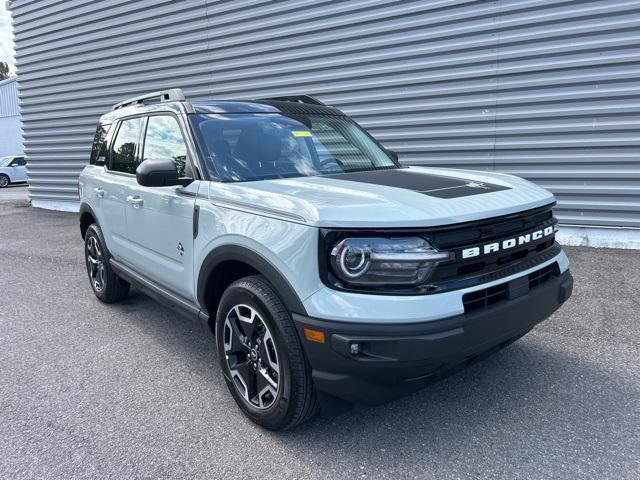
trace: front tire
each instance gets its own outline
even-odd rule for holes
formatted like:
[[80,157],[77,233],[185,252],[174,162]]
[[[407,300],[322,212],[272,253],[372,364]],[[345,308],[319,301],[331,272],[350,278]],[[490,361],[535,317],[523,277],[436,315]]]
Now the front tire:
[[5,188],[10,184],[10,180],[8,176],[4,174],[0,174],[0,188]]
[[317,402],[313,389],[310,369],[290,315],[270,284],[261,276],[251,276],[236,281],[227,288],[221,299],[216,317],[216,341],[220,363],[228,387],[234,399],[246,416],[256,423],[268,429],[279,430],[291,428],[303,422],[315,414],[318,409]]
[[94,223],[87,230],[85,236],[85,261],[91,286],[97,298],[105,303],[112,303],[125,299],[128,295],[130,287],[129,283],[119,278],[113,270],[109,261],[111,257],[106,247],[100,227]]

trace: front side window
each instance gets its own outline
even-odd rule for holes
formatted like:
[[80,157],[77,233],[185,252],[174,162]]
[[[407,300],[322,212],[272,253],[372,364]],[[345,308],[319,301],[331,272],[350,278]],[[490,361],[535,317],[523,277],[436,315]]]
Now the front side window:
[[385,169],[398,167],[396,162],[356,124],[345,117],[325,115],[241,114],[196,114],[189,117],[209,167],[221,181],[242,181],[332,174],[344,172]]
[[110,170],[131,174],[135,174],[137,166],[136,159],[136,149],[142,122],[142,118],[133,118],[122,121],[112,147],[110,155]]
[[149,116],[147,127],[144,146],[143,161],[150,159],[171,159],[176,165],[180,177],[184,177],[186,167],[187,151],[180,127],[177,121],[174,117],[165,115]]
[[4,158],[0,158],[0,167],[17,166],[21,166],[26,165],[26,161],[25,161],[24,157],[16,157],[18,158],[10,157],[2,157]]

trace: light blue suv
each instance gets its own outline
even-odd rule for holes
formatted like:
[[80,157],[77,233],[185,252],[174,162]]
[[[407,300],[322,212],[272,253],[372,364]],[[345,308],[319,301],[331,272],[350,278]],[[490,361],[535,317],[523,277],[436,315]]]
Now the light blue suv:
[[396,157],[342,112],[306,95],[242,101],[188,101],[177,88],[123,101],[99,119],[89,164],[80,175],[80,224],[89,279],[96,296],[105,303],[124,300],[131,284],[196,320],[215,334],[221,367],[231,393],[248,418],[271,430],[295,426],[321,409],[334,409],[355,403],[377,404],[405,395],[516,340],[555,311],[571,295],[573,283],[567,258],[555,240],[554,196],[524,179],[496,173],[401,166]]

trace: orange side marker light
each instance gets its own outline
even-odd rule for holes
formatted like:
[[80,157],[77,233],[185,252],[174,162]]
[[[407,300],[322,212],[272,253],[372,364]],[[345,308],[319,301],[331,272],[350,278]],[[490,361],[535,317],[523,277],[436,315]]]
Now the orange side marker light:
[[325,336],[324,332],[304,327],[303,329],[306,340],[313,342],[321,343],[325,343]]

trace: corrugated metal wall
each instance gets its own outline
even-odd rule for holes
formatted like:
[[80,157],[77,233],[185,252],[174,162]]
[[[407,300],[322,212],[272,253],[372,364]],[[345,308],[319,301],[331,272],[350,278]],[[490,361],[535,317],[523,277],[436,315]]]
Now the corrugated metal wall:
[[15,76],[10,78],[0,81],[0,157],[10,155],[19,154],[23,154],[22,135],[20,120],[20,113],[18,99],[18,95],[17,80]]
[[88,149],[97,117],[114,102],[130,96],[167,87],[182,87],[190,97],[251,97],[256,95],[310,93],[349,112],[407,163],[495,170],[521,175],[551,189],[558,196],[560,221],[569,224],[640,227],[640,0],[564,1],[560,0],[434,1],[306,1],[246,1],[14,0],[9,7],[13,10],[32,200],[77,200],[76,178],[88,158]]
[[0,81],[0,117],[10,117],[19,116],[20,114],[18,99],[17,77],[12,77],[7,79]]

